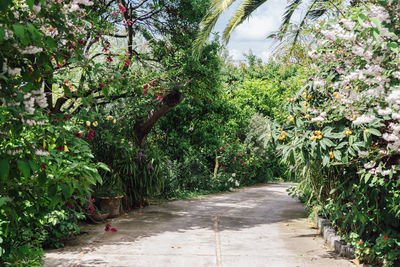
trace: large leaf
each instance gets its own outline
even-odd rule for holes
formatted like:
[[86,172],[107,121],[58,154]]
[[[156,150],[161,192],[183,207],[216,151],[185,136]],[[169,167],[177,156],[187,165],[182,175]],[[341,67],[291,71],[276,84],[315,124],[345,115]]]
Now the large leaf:
[[0,162],[0,181],[5,181],[8,177],[10,169],[10,166],[8,160],[4,159],[1,159]]
[[28,162],[22,160],[18,160],[17,163],[18,170],[19,170],[23,177],[24,176],[25,178],[29,178],[30,176],[30,167]]

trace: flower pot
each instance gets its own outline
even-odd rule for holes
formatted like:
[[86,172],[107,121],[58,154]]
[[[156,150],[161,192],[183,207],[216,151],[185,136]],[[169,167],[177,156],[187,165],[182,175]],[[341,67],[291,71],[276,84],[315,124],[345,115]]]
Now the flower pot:
[[109,216],[110,212],[108,211],[104,213],[94,214],[95,213],[91,214],[86,214],[87,218],[89,218],[92,222],[96,224],[103,223]]
[[120,215],[121,201],[123,197],[124,196],[115,196],[111,197],[99,197],[99,206],[101,210],[105,210],[109,211],[109,215],[108,218],[114,218],[119,216]]

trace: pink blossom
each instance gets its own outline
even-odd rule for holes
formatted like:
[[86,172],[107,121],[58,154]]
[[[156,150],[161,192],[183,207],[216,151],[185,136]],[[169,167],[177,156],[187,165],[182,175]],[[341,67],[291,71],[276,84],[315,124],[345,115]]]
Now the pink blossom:
[[121,15],[122,14],[126,12],[126,8],[121,4],[118,5]]

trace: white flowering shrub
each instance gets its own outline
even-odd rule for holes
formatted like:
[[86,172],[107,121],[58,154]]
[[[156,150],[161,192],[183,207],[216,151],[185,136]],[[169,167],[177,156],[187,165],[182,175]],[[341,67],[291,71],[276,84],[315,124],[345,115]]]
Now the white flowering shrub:
[[331,21],[319,23],[314,29],[316,36],[315,49],[308,54],[314,60],[309,81],[294,97],[288,99],[290,115],[288,124],[267,134],[271,135],[270,139],[280,143],[279,148],[285,160],[290,162],[303,179],[303,184],[313,189],[313,199],[323,205],[323,212],[330,218],[346,237],[348,242],[355,246],[360,258],[373,262],[385,260],[390,264],[400,259],[400,179],[400,52],[400,3],[396,0],[386,1],[363,1],[356,7],[341,10],[342,16]]

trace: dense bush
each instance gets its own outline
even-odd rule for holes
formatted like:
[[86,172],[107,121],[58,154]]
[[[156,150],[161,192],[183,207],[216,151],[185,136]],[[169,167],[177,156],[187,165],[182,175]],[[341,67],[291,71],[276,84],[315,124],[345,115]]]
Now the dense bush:
[[310,56],[314,59],[314,65],[310,74],[310,82],[289,99],[287,123],[274,127],[263,136],[270,136],[269,140],[276,143],[284,161],[288,163],[302,180],[299,190],[305,194],[309,202],[319,205],[319,212],[332,220],[336,228],[356,250],[357,255],[360,259],[377,264],[387,261],[387,265],[391,265],[400,258],[400,225],[399,134],[399,89],[400,69],[398,37],[400,33],[399,8],[399,1],[373,1],[367,5],[362,5],[343,11],[343,17],[324,23],[317,24],[314,30],[316,34],[316,50],[310,52]]

